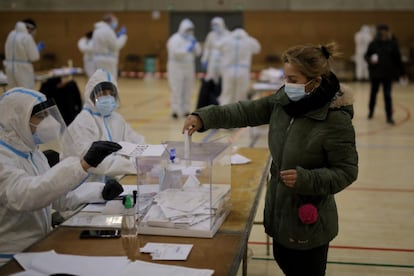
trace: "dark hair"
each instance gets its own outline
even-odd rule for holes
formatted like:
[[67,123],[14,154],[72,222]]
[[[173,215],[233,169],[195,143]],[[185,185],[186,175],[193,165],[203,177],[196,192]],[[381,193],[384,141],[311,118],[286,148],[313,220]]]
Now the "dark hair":
[[376,27],[377,31],[381,31],[385,30],[383,31],[387,31],[389,30],[389,26],[386,24],[378,24]]
[[34,29],[38,28],[37,27],[37,24],[36,23],[33,19],[29,18],[24,19],[22,22],[24,22],[27,28]]
[[93,34],[93,31],[90,31],[86,33],[85,36],[86,38],[91,39]]

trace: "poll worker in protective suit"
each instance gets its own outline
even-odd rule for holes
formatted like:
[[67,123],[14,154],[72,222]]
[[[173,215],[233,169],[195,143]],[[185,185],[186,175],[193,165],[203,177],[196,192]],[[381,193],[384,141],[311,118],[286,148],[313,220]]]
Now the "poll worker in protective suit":
[[354,39],[355,43],[355,67],[356,79],[359,81],[364,80],[368,80],[369,76],[368,65],[364,57],[369,45],[373,38],[369,25],[363,25],[359,31],[355,33]]
[[25,20],[17,22],[14,30],[10,32],[6,40],[5,47],[5,59],[4,64],[8,82],[8,88],[19,87],[17,86],[33,89],[35,88],[35,77],[32,62],[38,61],[40,57],[39,53],[44,47],[44,43],[40,42],[36,44],[33,37],[36,31],[36,23],[31,19],[25,19]]
[[223,18],[219,17],[214,17],[211,21],[211,30],[208,34],[205,41],[204,45],[203,54],[201,60],[202,66],[206,71],[205,81],[212,80],[217,84],[221,76],[221,67],[220,69],[221,54],[218,48],[222,40],[230,33],[227,29]]
[[83,55],[83,65],[85,73],[86,74],[89,79],[96,69],[95,68],[93,49],[92,35],[93,33],[92,31],[88,31],[84,36],[79,39],[78,44],[78,48]]
[[195,57],[201,55],[201,48],[194,35],[194,25],[192,21],[188,19],[183,19],[180,23],[178,31],[169,38],[167,42],[168,59],[167,66],[167,76],[169,85],[171,92],[170,101],[172,116],[175,120],[179,116],[185,116],[189,114],[190,110],[191,97],[195,79]]
[[[92,76],[86,84],[84,98],[84,106],[82,110],[68,128],[72,137],[77,143],[64,148],[63,158],[73,153],[77,156],[83,156],[87,151],[94,140],[105,140],[117,142],[124,141],[137,144],[145,144],[145,137],[134,131],[121,115],[115,111],[119,104],[119,95],[117,85],[110,73],[102,69],[98,69]],[[127,174],[136,174],[135,164],[134,160],[130,160],[123,156],[119,155],[110,155],[100,165],[95,168],[90,170],[91,174],[89,180],[104,180],[106,176],[115,176]]]
[[65,125],[56,106],[53,102],[47,101],[44,95],[36,91],[18,87],[8,91],[0,97],[0,238],[0,264],[12,256],[11,254],[21,251],[43,237],[51,230],[51,210],[68,210],[77,207],[81,204],[102,199],[112,199],[120,193],[112,194],[108,189],[119,188],[119,183],[113,187],[108,187],[102,183],[84,183],[90,168],[95,167],[108,155],[120,149],[121,145],[107,141],[97,141],[93,144],[82,158],[76,157],[69,157],[50,168],[44,153],[38,149],[40,144],[44,144],[56,138],[69,140]]
[[208,34],[205,41],[201,61],[201,65],[204,70],[206,70],[206,74],[201,84],[197,105],[198,108],[212,104],[218,105],[218,98],[221,92],[221,54],[219,50],[219,46],[224,37],[230,33],[227,29],[223,18],[219,17],[214,17],[211,21],[211,30]]
[[222,105],[239,101],[240,100],[246,100],[250,83],[250,72],[252,55],[260,52],[261,48],[260,43],[254,38],[250,36],[241,28],[237,28],[224,38],[219,48],[222,55],[221,62],[222,60],[222,73],[223,77],[222,92],[219,98],[219,104]]
[[115,32],[118,25],[118,21],[116,17],[112,14],[108,14],[104,16],[102,21],[95,23],[95,26],[92,37],[93,52],[94,58],[95,68],[102,68],[108,71],[116,80],[118,76],[118,63],[119,53],[120,49],[124,47],[126,43],[127,39],[127,32],[124,26],[116,33]]

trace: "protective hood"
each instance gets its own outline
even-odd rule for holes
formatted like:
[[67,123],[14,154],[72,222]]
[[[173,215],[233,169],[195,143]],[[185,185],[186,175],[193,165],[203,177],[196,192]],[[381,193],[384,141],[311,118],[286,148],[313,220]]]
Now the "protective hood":
[[100,22],[96,22],[94,25],[95,29],[101,28],[104,27],[110,28],[109,24],[107,24],[107,23],[103,21],[98,21]]
[[236,29],[231,32],[231,36],[237,39],[244,38],[242,37],[247,37],[248,35],[243,29],[239,28]]
[[190,29],[194,29],[194,25],[192,21],[189,19],[183,19],[180,24],[179,27],[178,31],[180,34],[184,34],[186,30]]
[[90,97],[92,92],[96,85],[102,82],[112,82],[117,89],[118,87],[116,82],[109,72],[103,69],[99,69],[95,71],[95,72],[90,78],[87,83],[85,87],[85,92],[84,96],[85,102],[85,106],[86,106],[90,108],[94,111],[96,111],[96,108]]
[[17,22],[15,27],[15,31],[17,32],[24,33],[28,33],[26,26],[24,22]]
[[224,22],[223,18],[219,17],[214,17],[211,22],[212,26],[213,24],[218,26],[219,28],[219,32],[221,32],[225,30],[226,30],[225,22]]
[[46,101],[46,97],[41,93],[33,90],[18,87],[10,90],[3,94],[0,98],[0,139],[21,151],[28,152],[36,148],[29,125],[32,109],[37,104]]

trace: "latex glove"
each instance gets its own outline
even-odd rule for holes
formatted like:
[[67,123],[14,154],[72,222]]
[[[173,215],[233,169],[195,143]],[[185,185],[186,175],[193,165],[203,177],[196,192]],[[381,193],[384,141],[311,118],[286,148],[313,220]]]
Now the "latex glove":
[[90,165],[90,166],[95,167],[99,165],[108,155],[121,149],[123,147],[118,144],[114,142],[108,141],[95,141],[93,143],[84,157],[84,161]]
[[37,48],[39,52],[43,50],[45,47],[45,43],[43,42],[38,42],[37,47]]
[[203,70],[207,70],[208,63],[206,62],[208,61],[203,61],[205,62],[201,62],[201,67]]
[[104,187],[102,191],[102,197],[106,200],[111,200],[120,195],[124,190],[121,184],[119,184],[119,182],[114,179],[108,179],[106,182]]
[[126,35],[127,34],[127,30],[125,26],[122,26],[118,32],[117,33],[117,37],[119,37],[123,35]]
[[197,42],[195,38],[192,38],[189,46],[187,49],[187,52],[193,52],[193,51],[195,47]]

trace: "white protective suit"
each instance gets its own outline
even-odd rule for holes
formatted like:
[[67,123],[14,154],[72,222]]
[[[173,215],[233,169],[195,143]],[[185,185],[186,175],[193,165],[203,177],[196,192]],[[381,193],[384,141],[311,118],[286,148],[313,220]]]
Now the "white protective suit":
[[35,144],[30,130],[29,123],[33,106],[47,99],[44,95],[36,91],[18,87],[8,91],[0,97],[0,243],[0,264],[5,261],[5,257],[9,254],[21,251],[46,235],[51,229],[51,207],[57,210],[65,210],[72,209],[90,201],[103,200],[101,194],[104,183],[82,183],[88,175],[81,166],[79,158],[75,157],[67,158],[50,169],[46,157]]
[[118,63],[119,53],[120,49],[124,47],[126,43],[127,39],[127,35],[123,34],[117,38],[115,31],[111,28],[109,24],[103,21],[95,23],[95,27],[93,33],[92,39],[93,43],[93,50],[95,66],[96,69],[102,68],[109,72],[114,77],[116,82],[118,75]]
[[25,23],[21,22],[17,22],[14,30],[10,32],[6,40],[5,47],[5,59],[4,63],[8,81],[8,88],[10,89],[14,87],[23,87],[31,89],[35,89],[35,77],[32,62],[38,61],[40,57],[38,49],[32,35],[27,31]]
[[363,25],[360,30],[356,33],[354,37],[355,45],[355,71],[357,80],[368,80],[369,76],[368,65],[364,57],[365,54],[368,48],[369,43],[373,40],[373,36],[371,32],[370,27],[366,25]]
[[191,44],[191,39],[186,39],[184,35],[187,30],[195,28],[192,21],[188,19],[181,20],[178,31],[175,33],[168,39],[167,44],[168,57],[167,68],[168,80],[171,92],[170,102],[172,113],[181,116],[189,113],[191,109],[190,105],[192,92],[194,87],[195,77],[195,57],[201,55],[201,49],[200,45],[197,41],[193,50],[191,51],[187,51]]
[[219,48],[221,41],[230,33],[226,28],[224,20],[220,17],[216,17],[212,19],[211,24],[218,26],[218,29],[210,31],[207,36],[204,44],[203,53],[201,60],[202,64],[207,62],[207,69],[205,79],[207,81],[212,80],[216,83],[218,83],[221,76],[221,66],[220,68],[221,60],[221,54]]
[[[95,86],[102,82],[112,82],[116,87],[117,84],[109,73],[103,69],[98,69],[89,80],[86,85],[84,99],[85,103],[83,109],[68,127],[73,139],[76,143],[69,149],[78,156],[83,156],[87,151],[93,142],[97,140],[106,140],[116,142],[125,141],[138,144],[145,144],[145,138],[133,130],[130,126],[118,112],[114,111],[109,116],[102,116],[97,110],[94,103],[91,99],[91,93]],[[104,176],[117,176],[127,174],[136,174],[135,161],[126,158],[120,155],[112,154],[107,157],[95,168],[88,169],[92,174],[87,180],[104,180]],[[71,154],[65,151],[62,158],[65,158]]]
[[92,39],[89,39],[85,36],[78,40],[78,48],[83,54],[83,63],[85,72],[88,78],[90,78],[95,71],[96,70],[94,60],[93,48],[93,44]]
[[258,41],[254,38],[250,36],[242,29],[238,28],[231,32],[232,33],[224,38],[219,48],[222,55],[222,72],[223,76],[222,85],[222,92],[219,98],[219,104],[222,105],[239,101],[240,100],[246,100],[250,83],[250,71],[252,55],[260,52],[261,47]]

